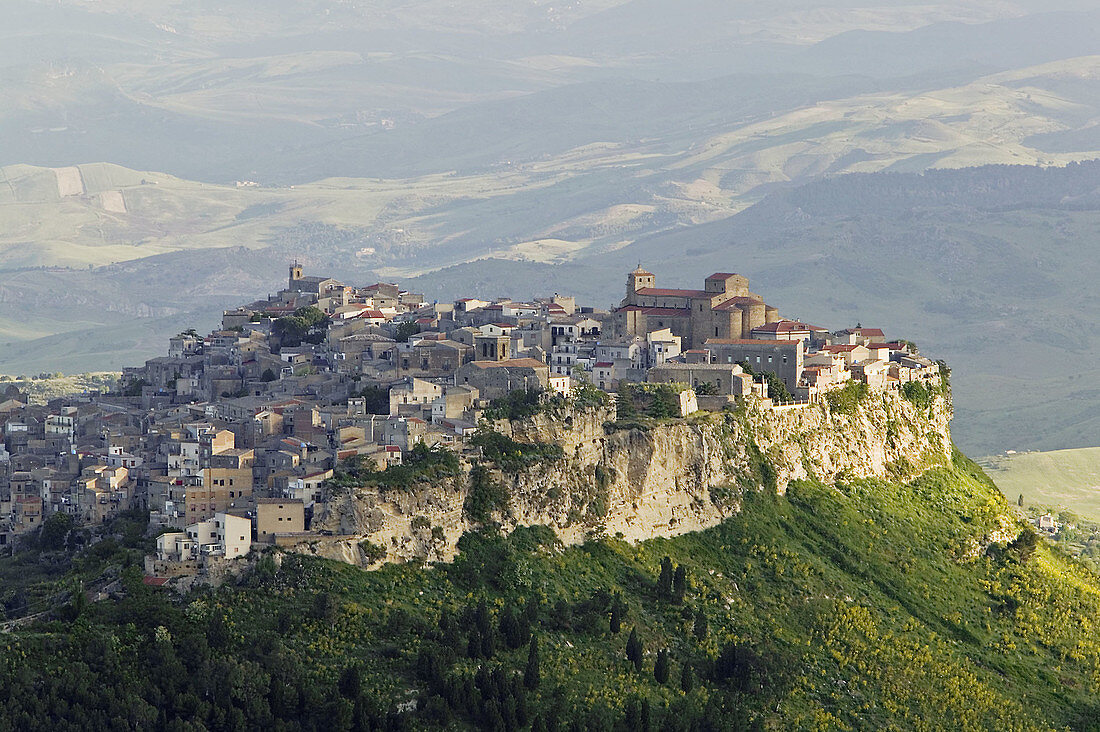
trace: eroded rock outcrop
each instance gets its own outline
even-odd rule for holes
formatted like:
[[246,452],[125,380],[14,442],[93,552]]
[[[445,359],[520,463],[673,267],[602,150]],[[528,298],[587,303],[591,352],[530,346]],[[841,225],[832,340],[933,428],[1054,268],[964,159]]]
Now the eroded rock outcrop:
[[[599,408],[538,415],[522,421],[495,423],[495,429],[520,443],[558,444],[564,456],[509,473],[494,467],[491,477],[505,486],[510,504],[493,515],[506,532],[518,525],[542,524],[552,527],[565,544],[578,543],[593,533],[620,534],[629,541],[675,535],[713,526],[738,509],[745,490],[773,490],[783,493],[791,480],[814,478],[828,483],[843,477],[890,477],[905,480],[951,459],[949,393],[935,393],[929,406],[917,406],[895,392],[871,393],[838,409],[825,404],[772,408],[753,402],[733,411],[658,423],[647,429],[616,427],[612,409]],[[460,535],[475,527],[462,510],[470,487],[468,454],[463,475],[405,490],[365,487],[332,491],[317,508],[314,527],[333,534],[303,545],[298,550],[365,565],[384,548],[386,562],[414,559],[443,560],[453,558]]]

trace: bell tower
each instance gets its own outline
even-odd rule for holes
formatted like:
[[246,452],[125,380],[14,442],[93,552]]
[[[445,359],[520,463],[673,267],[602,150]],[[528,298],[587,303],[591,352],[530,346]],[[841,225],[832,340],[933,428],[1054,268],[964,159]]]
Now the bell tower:
[[647,288],[651,288],[655,286],[655,277],[652,273],[645,270],[639,265],[636,269],[628,273],[626,297],[624,304],[629,305],[635,304],[635,293],[639,290]]
[[294,285],[295,281],[302,279],[303,275],[302,267],[296,259],[289,267],[288,289],[294,289]]

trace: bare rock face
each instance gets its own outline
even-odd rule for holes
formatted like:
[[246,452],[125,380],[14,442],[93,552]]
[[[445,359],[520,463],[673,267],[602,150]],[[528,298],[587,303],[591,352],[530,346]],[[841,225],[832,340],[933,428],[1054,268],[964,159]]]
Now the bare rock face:
[[[515,472],[493,471],[509,495],[509,504],[493,516],[507,532],[520,525],[547,525],[567,544],[578,543],[593,535],[620,535],[629,541],[676,535],[713,526],[738,510],[743,491],[772,490],[783,494],[791,480],[814,479],[829,483],[841,478],[890,477],[904,481],[951,460],[950,422],[950,394],[937,394],[928,407],[918,407],[895,392],[871,392],[845,410],[834,410],[824,404],[772,408],[753,401],[737,410],[657,423],[648,429],[617,429],[612,409],[602,408],[538,415],[524,421],[495,423],[494,428],[518,442],[557,444],[565,457]],[[407,491],[382,491],[375,486],[329,493],[316,510],[315,527],[329,534],[296,549],[370,567],[380,547],[386,555],[377,561],[450,560],[463,533],[476,527],[462,511],[470,482],[466,475]]]

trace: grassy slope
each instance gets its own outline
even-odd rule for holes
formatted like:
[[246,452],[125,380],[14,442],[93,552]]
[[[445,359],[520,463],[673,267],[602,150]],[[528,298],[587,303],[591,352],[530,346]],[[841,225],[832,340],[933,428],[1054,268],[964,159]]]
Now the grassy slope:
[[1016,500],[1022,493],[1026,504],[1046,505],[1058,509],[1067,509],[1094,520],[1100,520],[1100,448],[1082,448],[1046,452],[1026,453],[1009,456],[994,456],[981,460],[982,464],[1010,500]]
[[[871,480],[832,488],[809,483],[793,485],[787,498],[748,495],[742,513],[710,531],[634,546],[610,539],[563,551],[526,539],[472,541],[456,565],[431,569],[395,565],[373,572],[319,560],[292,558],[241,586],[191,598],[183,614],[141,589],[121,604],[104,603],[85,613],[76,647],[51,660],[38,646],[70,631],[62,623],[8,640],[3,656],[27,652],[45,671],[68,664],[61,657],[86,653],[93,635],[111,634],[122,658],[148,658],[155,627],[163,624],[175,639],[229,627],[225,651],[249,666],[262,695],[273,658],[293,657],[303,664],[305,674],[330,690],[343,668],[361,662],[365,697],[383,708],[427,694],[416,658],[438,654],[448,677],[472,676],[479,663],[465,658],[467,622],[461,622],[454,643],[441,640],[436,624],[442,609],[458,614],[484,600],[496,621],[501,608],[537,598],[542,685],[526,698],[530,718],[554,716],[554,708],[597,729],[623,718],[624,703],[648,698],[655,723],[684,723],[699,714],[718,726],[757,723],[768,729],[999,729],[1088,728],[1100,682],[1100,581],[1082,566],[1043,545],[1023,564],[1010,557],[968,559],[968,549],[1008,508],[1002,496],[974,465],[959,455],[952,470],[939,469],[907,486]],[[736,692],[736,680],[701,679],[689,695],[679,691],[680,668],[688,662],[703,672],[728,642],[756,649],[764,670]],[[662,555],[689,569],[687,608],[705,611],[710,629],[705,641],[696,639],[685,611],[657,598],[655,582]],[[628,607],[621,634],[610,635],[604,610],[582,612],[600,592],[621,593]],[[506,650],[500,645],[486,666],[523,673],[527,649]],[[635,627],[646,650],[643,673],[635,672],[624,658],[625,636]],[[671,682],[663,686],[653,682],[654,653],[661,647],[672,650]],[[132,663],[121,678],[143,679],[146,672]],[[334,601],[327,612],[316,613],[319,596]],[[460,649],[452,662],[448,646]]]

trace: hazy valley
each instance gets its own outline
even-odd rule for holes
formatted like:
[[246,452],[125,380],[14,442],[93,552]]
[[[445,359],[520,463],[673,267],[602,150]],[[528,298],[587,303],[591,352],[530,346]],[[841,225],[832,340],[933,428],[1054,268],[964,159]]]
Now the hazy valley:
[[[767,283],[786,313],[836,320],[857,302],[904,325],[913,338],[958,360],[959,441],[977,450],[1095,443],[1085,394],[1080,413],[1045,415],[1047,396],[1078,392],[1073,355],[1088,363],[1088,338],[1072,335],[1091,305],[1078,298],[1074,240],[1085,242],[1095,230],[1092,213],[1061,211],[1053,201],[1021,201],[1010,218],[974,211],[966,199],[986,183],[960,188],[958,205],[928,205],[901,218],[824,209],[808,212],[773,199],[747,215],[740,213],[772,193],[848,173],[905,172],[991,164],[1056,165],[1100,156],[1100,58],[1095,40],[1100,15],[1086,4],[822,7],[810,2],[779,3],[755,13],[700,0],[676,11],[642,0],[564,6],[489,4],[462,15],[442,4],[275,3],[42,3],[23,0],[7,5],[0,76],[11,98],[0,119],[0,372],[118,368],[159,352],[158,329],[210,325],[222,307],[265,293],[290,258],[351,281],[414,278],[430,297],[445,299],[473,285],[490,294],[509,294],[532,278],[610,306],[616,300],[623,268],[639,260],[670,265],[686,282],[701,254]],[[959,265],[1005,246],[1026,268],[979,269],[969,286],[937,251],[964,249]],[[1046,415],[1057,420],[1040,435],[1026,427]],[[505,260],[473,271],[460,265],[488,258]],[[1039,294],[1027,269],[1044,272]]]

